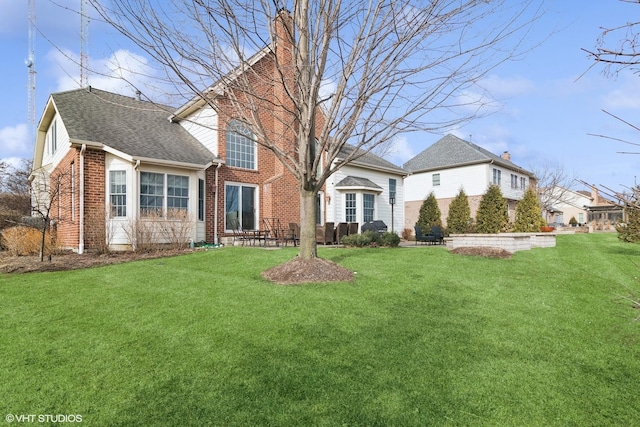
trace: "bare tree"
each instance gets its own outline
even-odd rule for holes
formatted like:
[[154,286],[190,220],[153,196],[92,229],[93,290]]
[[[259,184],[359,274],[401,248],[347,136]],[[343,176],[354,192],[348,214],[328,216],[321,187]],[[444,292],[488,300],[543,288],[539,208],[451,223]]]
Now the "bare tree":
[[13,223],[18,222],[20,217],[29,215],[31,209],[30,190],[29,175],[31,171],[31,160],[23,159],[19,167],[15,167],[5,161],[0,161],[0,229]]
[[70,173],[58,172],[52,175],[43,168],[32,172],[31,177],[32,212],[42,220],[40,225],[41,237],[41,242],[39,254],[40,261],[44,261],[46,235],[55,216],[54,209],[60,206],[61,198],[70,194]]
[[536,190],[542,211],[546,221],[549,222],[549,214],[553,211],[555,206],[559,204],[570,203],[574,198],[570,191],[575,185],[577,179],[575,175],[571,175],[565,171],[564,165],[560,164],[547,163],[540,166],[530,168],[536,178]]
[[[90,0],[100,15],[165,68],[169,81],[187,97],[202,100],[220,114],[234,115],[248,124],[257,143],[269,149],[299,182],[301,229],[300,258],[316,258],[315,223],[315,202],[317,194],[330,175],[339,168],[373,149],[381,147],[399,134],[418,131],[439,132],[478,116],[488,99],[476,84],[486,73],[525,50],[528,30],[542,12],[533,0],[513,1],[438,0],[429,2],[409,1],[379,1],[301,0],[292,2],[259,0],[176,0],[169,2],[150,0]],[[271,58],[274,72],[267,74],[255,68],[255,58],[261,55]],[[344,157],[346,144],[355,147]],[[468,93],[479,93],[475,99],[467,98]]]

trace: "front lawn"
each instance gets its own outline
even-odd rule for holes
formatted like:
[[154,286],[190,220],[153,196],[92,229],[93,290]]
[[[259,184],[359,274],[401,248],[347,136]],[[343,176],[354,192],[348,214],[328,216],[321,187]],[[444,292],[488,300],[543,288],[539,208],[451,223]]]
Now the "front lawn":
[[633,321],[640,313],[621,297],[631,289],[640,293],[640,245],[620,244],[614,234],[559,235],[557,247],[519,252],[509,259],[491,259],[454,255],[439,247],[356,249],[320,248],[319,254],[357,272],[354,282],[280,287],[261,278],[260,272],[294,257],[296,249],[224,248],[196,254],[75,271],[0,276],[0,411],[4,415],[39,414],[82,415],[82,426],[295,425],[358,426],[491,425],[536,426],[636,425],[640,419],[640,322]]

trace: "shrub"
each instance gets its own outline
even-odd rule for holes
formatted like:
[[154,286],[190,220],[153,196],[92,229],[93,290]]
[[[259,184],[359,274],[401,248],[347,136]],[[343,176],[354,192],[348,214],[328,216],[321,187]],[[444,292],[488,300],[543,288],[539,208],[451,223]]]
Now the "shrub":
[[570,220],[569,219],[569,224],[572,226],[576,226],[578,223],[575,217],[576,216],[572,216]]
[[[31,227],[20,226],[4,229],[1,236],[2,245],[10,254],[15,256],[34,255],[39,255],[42,233],[41,231]],[[52,254],[55,248],[54,242],[49,232],[46,232],[45,241],[44,254]]]
[[434,226],[442,226],[441,213],[438,206],[437,201],[433,192],[432,191],[424,201],[420,209],[419,216],[417,224],[423,230],[427,230]]
[[346,246],[354,247],[375,246],[380,245],[382,241],[380,234],[377,231],[368,230],[360,234],[354,234],[346,236],[342,239],[342,244]]
[[400,242],[400,238],[396,233],[390,232],[383,232],[381,238],[381,243],[383,246],[392,247],[396,247],[398,246]]
[[505,231],[509,225],[508,208],[507,202],[504,198],[500,189],[497,185],[490,185],[480,202],[476,217],[476,231],[479,233],[497,233]]
[[470,207],[468,201],[468,197],[462,188],[460,188],[459,192],[455,199],[451,203],[449,207],[449,212],[447,218],[447,227],[449,233],[462,234],[470,232],[471,218]]
[[536,194],[530,186],[525,192],[523,198],[518,203],[516,209],[516,217],[515,222],[513,225],[513,231],[518,232],[538,232],[542,226],[547,225],[542,215],[541,208]]
[[406,240],[410,240],[413,234],[413,230],[412,230],[408,228],[404,228],[402,232],[402,239]]

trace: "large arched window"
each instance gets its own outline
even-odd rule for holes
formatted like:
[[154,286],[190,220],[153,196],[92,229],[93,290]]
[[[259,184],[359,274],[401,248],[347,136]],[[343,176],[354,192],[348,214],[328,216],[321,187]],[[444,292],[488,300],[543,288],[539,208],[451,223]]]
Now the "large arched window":
[[227,166],[237,167],[249,169],[256,169],[256,145],[254,135],[246,124],[237,120],[232,120],[228,125],[226,135],[226,162]]

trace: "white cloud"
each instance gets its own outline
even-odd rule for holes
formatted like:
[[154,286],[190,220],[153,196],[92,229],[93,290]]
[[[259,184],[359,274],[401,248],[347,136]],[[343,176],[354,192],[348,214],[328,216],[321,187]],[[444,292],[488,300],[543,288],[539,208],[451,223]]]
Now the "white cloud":
[[32,156],[31,149],[31,144],[29,140],[29,135],[28,126],[25,124],[19,124],[15,126],[8,126],[0,129],[0,151],[4,157],[6,156],[5,160],[12,157],[21,158],[19,157],[29,158]]
[[640,90],[640,83],[636,75],[630,76],[624,76],[612,82],[616,87],[605,94],[602,100],[604,109],[640,109],[640,99],[637,95]]
[[389,147],[387,151],[391,162],[401,165],[407,161],[415,156],[416,154],[413,148],[409,143],[408,139],[403,136],[399,136],[394,138]]
[[500,98],[509,98],[521,95],[532,93],[536,87],[534,82],[523,77],[519,77],[503,78],[496,75],[490,75],[480,81],[479,85],[490,93],[493,97]]

